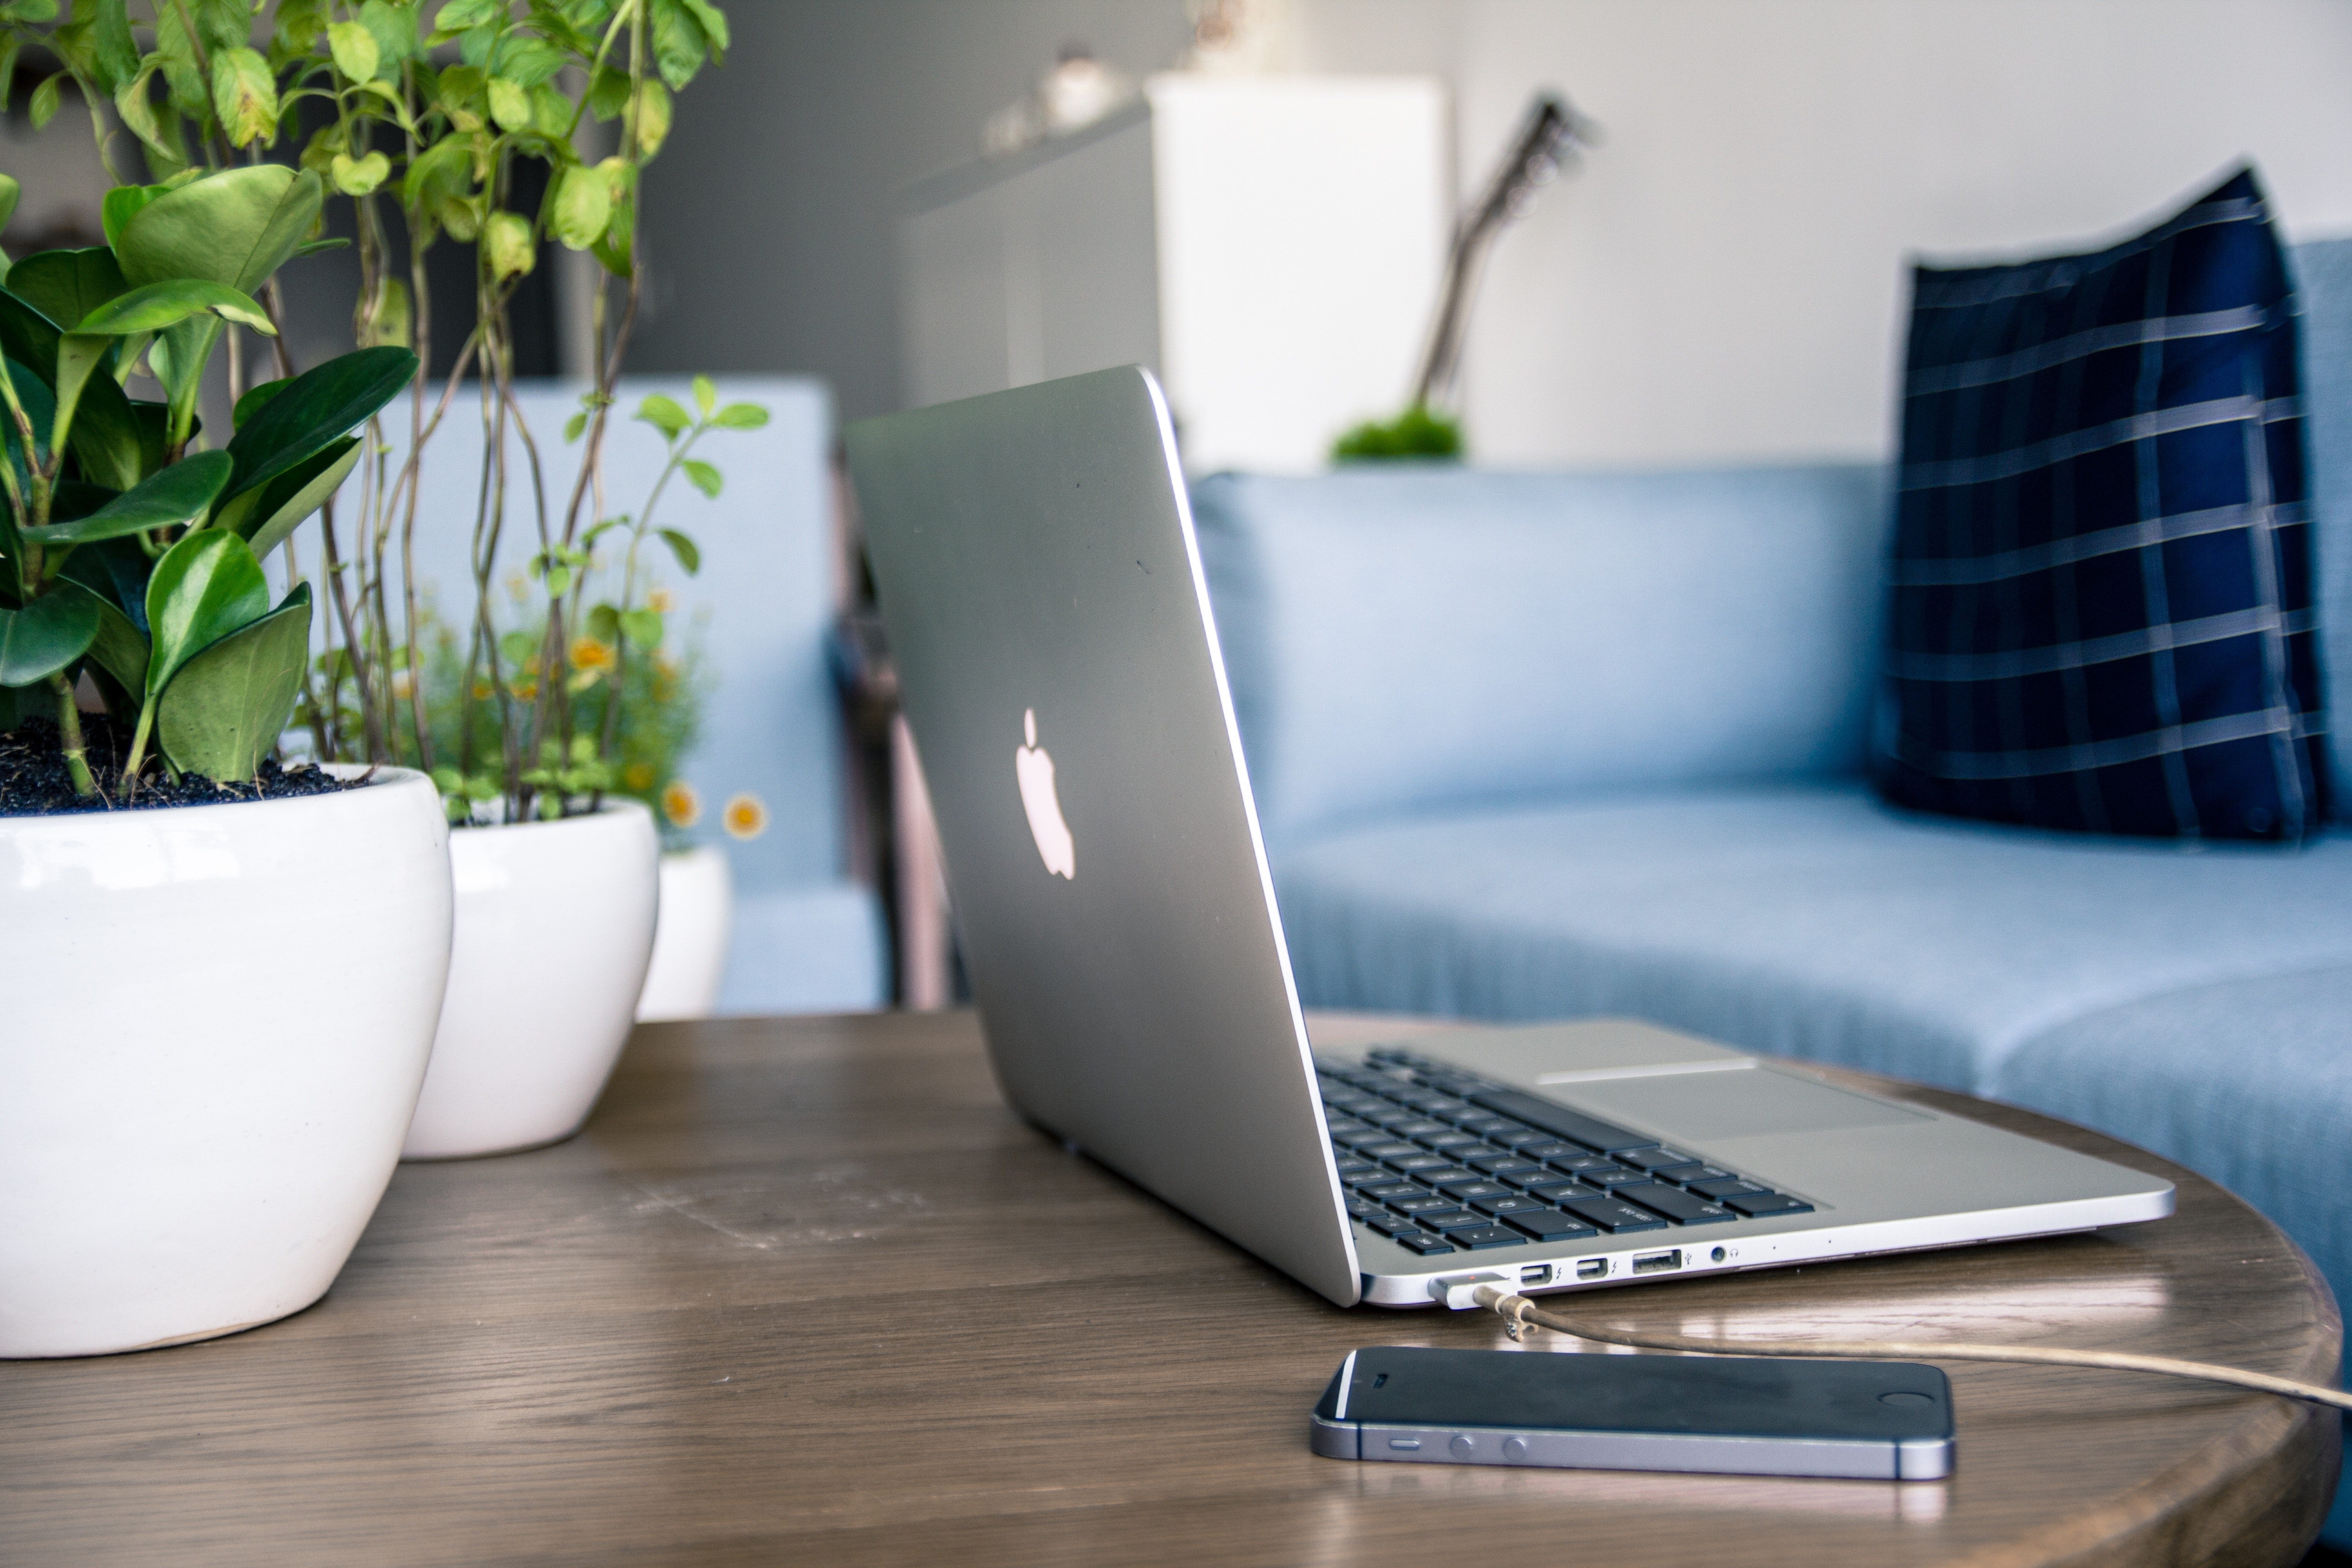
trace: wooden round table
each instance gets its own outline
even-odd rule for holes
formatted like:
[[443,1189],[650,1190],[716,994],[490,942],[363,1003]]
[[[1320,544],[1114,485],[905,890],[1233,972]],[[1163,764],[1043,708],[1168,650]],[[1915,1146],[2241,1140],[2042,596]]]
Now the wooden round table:
[[[353,1261],[324,1303],[289,1321],[222,1341],[86,1362],[0,1363],[0,1560],[43,1563],[1262,1563],[1948,1564],[2292,1564],[2315,1531],[2336,1476],[2336,1415],[2269,1396],[2131,1374],[1953,1363],[1958,1468],[1948,1482],[1897,1483],[1340,1463],[1308,1453],[1306,1413],[1347,1351],[1366,1342],[1506,1347],[1493,1315],[1338,1310],[1010,1115],[996,1092],[968,1014],[647,1026],[583,1137],[516,1157],[403,1167]],[[2326,1285],[2277,1230],[2222,1189],[2149,1154],[2021,1110],[1855,1079],[2168,1177],[2180,1185],[2177,1216],[2110,1232],[1641,1287],[1578,1299],[1616,1322],[1700,1333],[1960,1338],[2154,1352],[2332,1381],[2341,1332]],[[1335,1047],[1409,1034],[1397,1023],[1323,1017],[1317,1038]]]

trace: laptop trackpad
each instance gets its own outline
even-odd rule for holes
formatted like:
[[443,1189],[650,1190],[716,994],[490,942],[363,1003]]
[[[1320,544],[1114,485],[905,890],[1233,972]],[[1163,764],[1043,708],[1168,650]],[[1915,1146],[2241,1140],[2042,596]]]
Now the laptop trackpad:
[[1760,1066],[1754,1068],[1624,1079],[1548,1088],[1548,1095],[1601,1114],[1619,1116],[1652,1134],[1696,1142],[1754,1135],[1826,1131],[1890,1125],[1931,1119],[1882,1100],[1866,1098]]

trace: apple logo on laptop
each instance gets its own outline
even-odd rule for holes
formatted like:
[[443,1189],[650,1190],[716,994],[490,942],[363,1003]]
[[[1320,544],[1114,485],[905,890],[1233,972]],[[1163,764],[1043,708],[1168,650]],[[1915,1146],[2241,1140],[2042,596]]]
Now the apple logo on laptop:
[[1047,870],[1066,879],[1075,879],[1075,840],[1063,816],[1056,795],[1054,763],[1049,753],[1037,743],[1037,726],[1034,709],[1025,710],[1024,722],[1025,744],[1016,749],[1016,773],[1022,802],[1042,860]]

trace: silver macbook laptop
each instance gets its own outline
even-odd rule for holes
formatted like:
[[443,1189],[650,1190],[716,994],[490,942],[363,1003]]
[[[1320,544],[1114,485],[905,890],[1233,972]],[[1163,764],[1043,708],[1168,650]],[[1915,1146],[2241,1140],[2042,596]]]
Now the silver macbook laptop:
[[1226,683],[1168,409],[1149,373],[1125,367],[852,425],[845,438],[886,624],[944,847],[971,981],[1001,1087],[1017,1111],[1338,1304],[1427,1305],[1468,1275],[1505,1278],[1529,1293],[2086,1229],[2168,1215],[2169,1183],[1978,1123],[1834,1087],[1795,1068],[1630,1020],[1455,1031],[1358,1056],[1315,1051],[1300,1012]]

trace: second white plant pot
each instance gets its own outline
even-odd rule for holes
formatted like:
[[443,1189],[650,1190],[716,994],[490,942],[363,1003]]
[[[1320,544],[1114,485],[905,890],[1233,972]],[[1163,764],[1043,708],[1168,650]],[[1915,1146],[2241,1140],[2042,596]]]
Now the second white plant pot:
[[402,1153],[407,1159],[455,1158],[516,1152],[562,1141],[583,1125],[626,1043],[647,969],[657,913],[658,840],[649,812],[625,800],[591,814],[553,821],[453,829],[448,838],[457,911],[446,993],[429,1067]]

